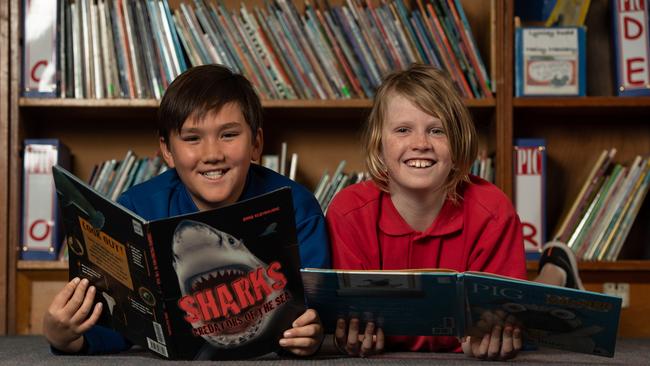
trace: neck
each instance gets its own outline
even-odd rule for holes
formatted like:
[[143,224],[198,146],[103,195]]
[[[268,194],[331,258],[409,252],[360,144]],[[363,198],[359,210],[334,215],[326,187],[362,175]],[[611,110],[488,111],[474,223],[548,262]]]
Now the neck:
[[426,230],[433,222],[438,215],[446,199],[446,194],[443,190],[438,190],[434,192],[414,193],[408,193],[401,191],[391,189],[391,199],[398,212],[402,217],[413,229],[421,232]]

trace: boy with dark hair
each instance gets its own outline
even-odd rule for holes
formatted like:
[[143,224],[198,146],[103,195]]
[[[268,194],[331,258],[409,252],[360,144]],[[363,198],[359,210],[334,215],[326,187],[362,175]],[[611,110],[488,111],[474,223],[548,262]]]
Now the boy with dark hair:
[[[127,191],[119,197],[118,202],[147,220],[152,220],[217,208],[271,191],[284,186],[290,186],[292,191],[302,267],[326,268],[330,266],[327,231],[320,206],[308,190],[288,178],[251,162],[260,160],[263,143],[261,103],[250,82],[244,77],[218,65],[204,65],[187,70],[170,85],[162,100],[158,111],[157,128],[162,156],[171,169],[160,175]],[[101,302],[92,307],[95,290],[87,281],[75,278],[57,294],[44,317],[44,333],[54,350],[69,353],[97,353],[118,352],[130,348],[130,343],[119,334],[109,329],[95,325],[101,313]],[[293,322],[293,327],[285,332],[279,344],[285,349],[297,355],[311,355],[317,351],[324,335],[317,313],[310,309]]]

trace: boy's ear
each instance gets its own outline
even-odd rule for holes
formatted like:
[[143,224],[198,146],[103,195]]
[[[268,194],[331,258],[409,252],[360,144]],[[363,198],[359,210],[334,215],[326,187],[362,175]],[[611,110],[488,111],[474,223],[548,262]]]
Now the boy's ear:
[[253,147],[252,151],[251,160],[258,163],[261,161],[261,157],[263,148],[263,130],[260,128],[258,128],[255,138],[253,142]]
[[173,155],[167,143],[163,137],[159,137],[159,145],[162,156],[165,162],[170,168],[174,168],[175,167],[174,162]]

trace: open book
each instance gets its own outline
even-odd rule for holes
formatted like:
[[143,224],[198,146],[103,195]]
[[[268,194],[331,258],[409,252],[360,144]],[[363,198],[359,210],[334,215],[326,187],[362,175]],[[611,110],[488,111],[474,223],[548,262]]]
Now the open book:
[[365,329],[365,322],[373,321],[384,330],[385,335],[481,336],[495,325],[508,322],[522,327],[524,340],[545,346],[578,352],[613,357],[622,300],[617,297],[514,279],[496,275],[474,272],[460,273],[444,270],[368,271],[305,269],[301,271],[308,306],[317,310],[327,333],[334,332],[337,318],[359,318],[361,323],[360,329]]
[[54,167],[53,174],[63,216],[69,255],[70,278],[77,276],[88,279],[98,289],[94,301],[101,301],[104,307],[100,324],[113,328],[132,342],[170,359],[226,359],[249,358],[275,351],[282,334],[305,309],[303,290],[299,270],[299,255],[290,188],[285,188],[219,209],[152,221],[148,221],[96,192],[70,173],[59,167]]

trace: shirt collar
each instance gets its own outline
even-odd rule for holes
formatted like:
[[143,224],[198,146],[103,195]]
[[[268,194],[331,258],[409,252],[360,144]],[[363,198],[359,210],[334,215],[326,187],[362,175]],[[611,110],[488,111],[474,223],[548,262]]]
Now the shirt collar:
[[383,233],[393,236],[402,236],[412,234],[420,236],[443,236],[463,229],[463,208],[464,202],[461,200],[458,205],[453,204],[449,199],[446,199],[438,215],[432,224],[422,233],[416,231],[403,219],[393,204],[389,194],[381,193],[380,206],[379,228]]

